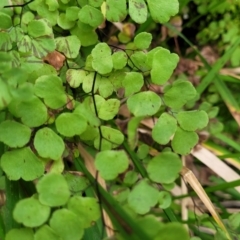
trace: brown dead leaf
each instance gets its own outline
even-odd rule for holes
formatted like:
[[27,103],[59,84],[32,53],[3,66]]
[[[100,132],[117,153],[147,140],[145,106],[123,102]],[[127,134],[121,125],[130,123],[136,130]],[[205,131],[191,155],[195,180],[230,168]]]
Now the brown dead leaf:
[[135,34],[136,26],[134,24],[130,23],[125,23],[122,28],[122,31],[124,34],[132,39],[133,38]]
[[168,31],[167,26],[166,28],[163,24],[161,27],[161,33],[162,37],[161,35],[160,42],[161,42],[165,41],[167,37]]
[[[216,52],[212,47],[208,46],[204,46],[200,52],[201,54],[206,60],[210,65],[212,65],[216,62],[219,57],[217,53]],[[196,59],[200,62],[201,62],[201,60],[197,55]]]
[[191,59],[185,58],[180,58],[180,60],[177,67],[175,71],[176,74],[179,75],[183,73],[187,73],[189,75],[195,75],[195,73],[198,69],[200,65],[199,62]]
[[43,57],[44,62],[45,62],[53,66],[57,71],[61,69],[63,65],[65,60],[65,56],[64,55],[57,51],[54,51],[50,53],[44,58]]
[[176,31],[169,29],[168,30],[168,35],[171,37],[176,37],[178,36],[178,32],[181,32],[182,30],[182,20],[181,16],[177,16],[173,17],[170,21],[170,23],[176,30]]

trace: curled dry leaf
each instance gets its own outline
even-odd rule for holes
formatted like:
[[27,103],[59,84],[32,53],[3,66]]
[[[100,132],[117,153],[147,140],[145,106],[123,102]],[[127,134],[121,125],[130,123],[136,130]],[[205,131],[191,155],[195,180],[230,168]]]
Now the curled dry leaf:
[[54,51],[50,53],[44,58],[43,57],[44,62],[45,62],[53,66],[57,71],[61,69],[65,60],[65,56],[59,52],[58,51]]
[[131,38],[133,38],[135,33],[136,27],[134,24],[130,23],[125,23],[123,26],[122,30],[125,35]]

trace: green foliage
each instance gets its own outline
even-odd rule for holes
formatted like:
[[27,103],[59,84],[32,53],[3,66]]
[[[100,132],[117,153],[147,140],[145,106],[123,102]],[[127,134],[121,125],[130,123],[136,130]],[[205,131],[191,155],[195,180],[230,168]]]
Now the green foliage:
[[64,149],[64,143],[61,137],[58,136],[54,131],[49,128],[45,127],[37,131],[37,132],[34,138],[34,146],[36,149],[39,155],[44,158],[48,158],[53,160],[57,160],[62,156]]
[[158,191],[147,182],[147,180],[143,180],[135,186],[131,192],[128,197],[128,202],[130,206],[136,213],[141,214],[145,214],[149,212],[150,208],[157,204],[158,198]]
[[[92,222],[98,220],[101,216],[100,207],[99,209],[99,204],[95,198],[86,197],[74,196],[76,197],[72,197],[68,202],[68,206],[67,204],[67,208],[80,217],[83,223],[82,223],[85,229],[86,228],[91,227]],[[83,215],[84,217],[84,218],[82,217]]]
[[37,191],[39,194],[39,201],[43,204],[47,206],[53,207],[60,206],[66,204],[70,196],[70,192],[66,181],[62,175],[60,175],[52,173],[45,176],[41,179],[40,180],[37,186]]
[[140,33],[134,38],[134,43],[137,48],[141,50],[146,49],[148,48],[151,43],[152,39],[152,35],[148,33],[144,32]]
[[152,132],[152,136],[154,140],[160,144],[164,144],[163,145],[167,144],[170,140],[170,139],[176,131],[177,129],[177,122],[175,118],[167,113],[163,113],[159,118],[154,127]]
[[71,211],[67,209],[63,208],[65,209],[60,209],[55,211],[52,216],[49,223],[50,227],[56,232],[59,237],[65,240],[77,240],[83,236],[83,226],[78,216]]
[[151,116],[157,113],[161,105],[161,101],[159,96],[155,93],[150,91],[144,91],[146,92],[141,92],[129,97],[127,103],[129,109],[134,115],[138,117],[143,116]]
[[42,204],[36,199],[33,196],[32,198],[24,199],[18,202],[14,210],[13,215],[14,219],[18,222],[23,224],[24,226],[29,227],[37,227],[42,225],[48,218],[50,214],[50,207],[46,206]]
[[[176,0],[169,2],[169,4],[166,4],[164,0],[147,0],[147,1],[151,16],[152,17],[154,21],[162,23],[169,21],[170,17],[176,15],[178,11],[179,5],[178,1]],[[164,11],[162,11],[162,7],[164,6]]]
[[152,65],[151,75],[153,83],[161,85],[165,84],[169,79],[172,74],[173,70],[176,68],[179,58],[176,54],[172,53],[171,54],[168,50],[161,48],[159,50],[155,51],[155,52],[150,58],[150,60],[152,56]]
[[118,175],[119,174],[124,172],[127,168],[129,163],[128,164],[128,159],[126,154],[122,151],[105,150],[107,151],[103,151],[97,154],[95,164],[98,171],[99,169],[100,174],[103,178],[107,180],[111,180],[117,177]]
[[22,124],[15,121],[6,120],[6,121],[1,122],[0,127],[0,141],[4,142],[8,146],[13,148],[22,147],[29,142],[31,134],[31,129],[25,125]]
[[[164,101],[166,105],[174,109],[179,109],[185,105],[188,101],[193,100],[196,95],[197,94],[195,89],[190,82],[181,80],[176,80],[172,85],[171,87],[167,86],[164,91]],[[179,97],[177,98],[174,96],[178,95]]]
[[111,50],[109,46],[105,43],[98,43],[92,51],[92,58],[93,56],[92,66],[95,70],[101,74],[106,74],[111,72],[113,67],[113,65],[111,57]]
[[170,152],[164,152],[159,155],[153,158],[149,163],[147,167],[147,171],[151,180],[158,183],[163,183],[167,184],[171,183],[177,178],[182,166],[181,162],[177,154]]
[[20,228],[18,229],[11,229],[7,234],[5,239],[8,240],[18,239],[21,240],[33,240],[34,238],[33,230],[30,228]]
[[[178,177],[182,167],[179,155],[187,155],[198,142],[198,136],[196,132],[208,127],[208,118],[215,118],[218,111],[214,106],[201,105],[200,110],[185,109],[185,104],[197,99],[197,92],[190,81],[171,77],[179,61],[179,56],[162,47],[154,47],[157,43],[152,43],[154,35],[141,28],[145,25],[168,22],[172,16],[177,14],[179,5],[177,0],[169,2],[155,0],[88,0],[36,0],[29,2],[20,0],[11,2],[18,7],[3,8],[8,2],[0,3],[0,113],[1,169],[9,182],[24,183],[23,190],[27,193],[18,196],[18,202],[13,207],[13,219],[23,227],[8,224],[5,240],[19,239],[30,240],[37,239],[61,240],[87,239],[88,235],[93,236],[94,231],[98,232],[98,239],[105,237],[100,228],[106,223],[102,221],[102,207],[109,214],[116,230],[116,237],[120,239],[167,239],[189,239],[184,227],[176,223],[164,223],[166,219],[163,210],[170,216],[175,217],[171,209],[172,199],[169,192],[160,190],[159,185],[171,190]],[[150,117],[158,119],[154,126],[150,137],[155,141],[159,152],[165,147],[172,148],[153,157],[150,142],[139,143],[138,129],[142,121]],[[103,190],[88,172],[80,156],[91,165],[88,154],[92,155],[96,169],[104,180],[111,184],[109,193]],[[121,32],[106,31],[124,20]],[[116,126],[117,120],[123,120],[127,129]],[[159,222],[153,209],[157,208],[163,222]],[[134,23],[141,24],[135,36]],[[157,227],[150,232],[144,225]],[[79,151],[79,142],[87,153]],[[153,91],[155,84],[161,91]],[[10,213],[3,209],[3,217]],[[125,229],[128,224],[131,234]],[[35,188],[25,181],[31,181]],[[123,47],[120,43],[126,43]],[[125,111],[127,116],[121,113]]]
[[198,136],[196,132],[190,131],[186,131],[179,127],[178,127],[175,134],[171,144],[174,151],[177,153],[184,155],[188,154],[195,145],[197,144],[198,140]]
[[140,24],[145,22],[147,19],[148,9],[147,11],[147,6],[144,0],[129,0],[129,14],[130,16],[135,22]]
[[[205,1],[193,0],[198,5],[197,9],[200,15],[208,15],[208,22],[201,23],[200,26],[201,27],[199,33],[197,34],[197,38],[200,44],[205,44],[211,42],[217,42],[218,50],[220,50],[220,53],[227,52],[231,45],[235,42],[239,35],[239,31],[238,10],[240,5],[239,1],[229,1],[225,0],[221,1],[213,0],[214,1],[204,0]],[[240,52],[240,47],[238,47],[231,56],[230,59],[232,66],[238,66],[240,62],[239,54]],[[218,14],[221,14],[222,16],[220,20],[218,18]]]
[[1,167],[6,174],[9,179],[13,180],[17,180],[21,178],[26,181],[30,181],[35,179],[43,175],[44,171],[44,164],[33,152],[30,148],[31,147],[25,147],[23,148],[6,151],[1,157]]

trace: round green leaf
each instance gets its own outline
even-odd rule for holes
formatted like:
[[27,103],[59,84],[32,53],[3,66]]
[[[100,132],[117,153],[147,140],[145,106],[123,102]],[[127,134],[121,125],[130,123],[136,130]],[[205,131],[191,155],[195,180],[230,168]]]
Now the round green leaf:
[[168,81],[177,65],[179,59],[178,55],[174,53],[170,53],[170,51],[166,49],[162,48],[160,48],[153,56],[152,67],[151,74],[152,82],[159,85],[163,85],[164,84]]
[[113,119],[118,112],[119,110],[120,105],[120,101],[117,99],[107,99],[109,100],[105,101],[99,106],[98,111],[98,117],[101,119],[105,120],[109,120]]
[[114,89],[113,85],[109,79],[109,78],[102,77],[100,81],[99,82],[99,92],[100,96],[104,97],[102,98],[106,98],[108,97],[112,94]]
[[100,10],[96,9],[96,8],[89,5],[85,5],[79,12],[78,16],[80,21],[86,24],[88,24],[93,27],[96,28],[100,25],[101,25],[104,20],[103,14],[102,14]]
[[46,107],[39,98],[35,97],[34,97],[29,101],[25,102],[21,102],[20,104],[16,102],[17,111],[17,115],[21,118],[22,123],[28,126],[29,127],[36,127],[40,126],[46,122],[48,118],[47,108]]
[[38,200],[38,199],[31,197],[33,198],[28,198],[18,201],[13,211],[13,216],[16,221],[23,224],[24,226],[34,228],[32,227],[37,227],[41,225],[45,222],[46,222],[50,214],[50,207],[41,204]]
[[72,21],[76,21],[78,19],[78,15],[80,10],[80,8],[76,6],[69,6],[71,7],[67,7],[66,12],[66,16],[67,20]]
[[82,222],[81,222],[79,217],[71,211],[64,208],[62,209],[56,210],[53,214],[51,219],[50,220],[50,227],[64,240],[78,240],[82,238],[84,232]]
[[128,197],[128,203],[129,205],[136,213],[141,214],[145,214],[149,212],[151,207],[155,206],[157,204],[158,198],[158,190],[157,190],[148,184],[146,180],[142,180],[141,182],[136,185],[130,193]]
[[26,143],[27,144],[30,139],[31,135],[31,130],[30,128],[15,121],[7,120],[0,123],[0,141],[4,142],[7,145],[13,148],[19,147],[23,147]]
[[75,58],[79,55],[79,51],[81,46],[81,43],[77,36],[72,35],[72,36],[63,37],[59,37],[55,39],[56,46],[56,50],[57,50],[60,52],[64,53],[64,55],[68,58]]
[[61,238],[57,235],[55,231],[47,225],[43,225],[42,227],[37,230],[34,236],[34,240],[44,240],[42,239],[51,240],[61,240]]
[[136,116],[151,116],[157,113],[161,105],[161,100],[159,96],[155,93],[150,91],[144,91],[146,92],[141,92],[129,97],[127,101],[127,105],[130,111],[131,112]]
[[74,27],[75,23],[75,21],[70,21],[68,17],[67,18],[66,14],[62,13],[60,14],[59,14],[57,19],[57,23],[62,29],[67,30],[68,30]]
[[160,239],[169,240],[178,239],[185,240],[189,240],[189,235],[186,229],[182,224],[173,222],[175,223],[168,223],[165,225],[159,230],[157,236],[153,239],[156,240],[162,240]]
[[170,193],[165,191],[161,191],[159,194],[159,207],[163,209],[164,209],[168,208],[171,204],[172,203],[172,199]]
[[152,35],[150,33],[144,32],[142,32],[137,35],[136,36],[134,39],[134,43],[137,48],[143,50],[149,48],[150,45],[152,40]]
[[96,32],[95,33],[95,29],[87,24],[85,24],[80,21],[78,21],[77,26],[76,26],[70,30],[71,34],[77,36],[80,41],[82,46],[86,47],[97,43],[98,39],[98,36]]
[[58,76],[50,75],[43,75],[36,80],[34,87],[34,93],[39,97],[44,98],[44,102],[50,107],[54,109],[57,109],[61,107],[66,104],[67,104],[68,99],[62,84],[62,80]]
[[48,206],[53,207],[61,206],[66,204],[70,196],[70,192],[68,186],[68,185],[65,179],[61,174],[53,173],[49,173],[39,180],[36,187],[39,194],[39,201],[43,204]]
[[129,171],[125,174],[123,182],[128,186],[132,186],[138,179],[138,173],[134,171]]
[[82,219],[83,227],[86,228],[90,227],[93,223],[101,217],[101,212],[99,204],[97,199],[95,198],[86,197],[78,196],[74,196],[68,201],[67,208],[77,215]]
[[198,136],[196,132],[186,131],[178,127],[171,144],[173,149],[175,152],[180,154],[185,155],[189,154],[191,150],[198,142]]
[[92,66],[95,70],[101,74],[106,74],[111,72],[113,67],[113,64],[111,56],[111,50],[109,46],[105,43],[100,43],[96,45],[92,51],[92,58],[93,56]]
[[144,229],[145,233],[147,233],[149,237],[149,239],[154,239],[154,238],[158,232],[161,228],[163,224],[158,218],[153,215],[147,214],[149,215],[146,215],[136,219],[137,223],[140,228]]
[[104,0],[88,0],[89,5],[90,5],[94,7],[100,7],[102,4]]
[[87,121],[89,125],[94,127],[99,126],[100,126],[100,122],[99,118],[97,118],[94,112],[91,108],[92,97],[86,97],[82,103],[77,102],[77,105],[75,109],[74,108],[74,113],[83,116]]
[[214,120],[216,121],[211,121],[209,124],[209,130],[210,134],[214,135],[219,133],[223,131],[224,127],[223,123],[218,121],[219,120]]
[[117,51],[119,52],[114,52],[112,56],[113,65],[114,69],[121,69],[125,67],[127,63],[128,58],[127,57],[126,53],[123,51]]
[[91,141],[95,139],[99,134],[99,132],[97,128],[95,127],[90,126],[88,125],[86,130],[80,135],[80,138],[85,141]]
[[41,19],[39,20],[34,20],[30,21],[27,28],[28,28],[28,34],[33,37],[35,38],[45,36],[50,36],[52,33],[52,29],[46,21],[47,20]]
[[174,182],[182,168],[182,164],[180,159],[177,154],[176,154],[172,152],[162,152],[162,153],[152,159],[149,163],[147,167],[147,171],[151,180],[158,183],[170,183]]
[[24,228],[14,229],[14,228],[10,230],[6,235],[5,240],[34,240],[34,236],[33,229],[29,228]]
[[118,147],[119,145],[123,143],[124,139],[124,135],[119,130],[115,129],[105,126],[101,126],[102,138],[101,138],[99,134],[98,137],[94,140],[94,144],[95,148],[99,149],[100,141],[101,141],[102,146],[101,150],[110,150],[110,149]]
[[195,110],[191,111],[182,111],[177,114],[177,119],[180,126],[183,130],[190,131],[194,131],[199,130],[207,126],[208,122],[208,116],[206,112],[202,110]]
[[59,7],[58,1],[56,0],[46,0],[45,2],[48,7],[49,11],[54,12],[52,11],[56,11]]
[[[57,23],[57,19],[59,15],[58,8],[59,8],[59,4],[58,1],[54,0],[47,0],[43,2],[36,1],[31,2],[32,3],[27,6],[31,6],[29,8],[33,10],[37,12],[39,16],[46,19],[50,22],[51,26],[55,26]],[[36,2],[34,9],[33,8],[33,6],[35,2]]]
[[117,1],[107,0],[106,1],[106,17],[108,21],[113,22],[121,22],[125,19],[127,15],[127,11],[126,0]]
[[12,26],[12,22],[11,18],[8,14],[1,12],[0,13],[0,29],[7,29],[11,27]]
[[3,170],[6,174],[10,180],[17,180],[21,178],[26,181],[30,181],[34,180],[43,175],[44,171],[44,165],[42,161],[35,155],[29,147],[25,147],[27,148],[23,148],[6,152],[2,155],[1,160],[1,166]]
[[148,11],[147,6],[144,0],[129,0],[129,14],[133,21],[134,21],[139,24],[145,23],[144,22],[148,19],[147,18]]
[[123,151],[106,150],[97,154],[95,161],[95,165],[97,170],[99,171],[101,176],[106,180],[112,180],[116,178],[119,174],[124,172],[128,167],[129,163],[128,158],[125,152]]
[[138,155],[139,159],[143,159],[146,158],[149,153],[150,148],[149,145],[145,144],[140,144],[142,145],[138,146],[137,153],[137,157]]
[[[22,16],[22,23],[28,25],[33,19],[34,21],[35,16],[34,15],[31,11],[26,11]],[[45,21],[44,23],[46,23]],[[43,27],[42,29],[44,29]],[[51,31],[52,33],[52,30]]]
[[192,84],[188,81],[180,80],[175,81],[172,86],[169,86],[164,93],[164,101],[166,105],[174,109],[178,109],[180,108],[189,101],[196,97],[197,93],[196,90]]
[[147,1],[151,16],[155,22],[164,23],[169,21],[170,17],[171,17],[177,14],[179,10],[179,4],[178,0],[174,0],[170,1],[166,4],[166,1],[164,0],[147,0]]
[[134,70],[138,72],[140,71],[142,72],[146,72],[150,70],[148,65],[147,64],[147,54],[145,52],[141,51],[136,51],[131,55],[130,59],[132,59],[128,61],[128,65]]
[[68,69],[66,73],[66,79],[69,84],[72,88],[78,88],[83,81],[84,77],[85,79],[86,73],[84,70]]
[[83,81],[82,88],[85,93],[90,93],[92,90],[93,84],[95,80],[94,94],[95,93],[96,93],[98,86],[99,80],[98,82],[99,77],[97,75],[95,79],[94,74],[94,72],[89,72],[83,79]]
[[135,72],[127,72],[122,82],[123,85],[125,89],[125,97],[127,97],[141,90],[142,87],[144,83],[143,76],[141,73]]
[[55,122],[57,130],[61,135],[68,137],[72,137],[75,135],[79,135],[85,131],[87,127],[87,123],[85,119],[80,115],[66,112],[67,113],[63,113],[58,116]]
[[38,130],[34,138],[34,146],[36,149],[39,155],[44,158],[48,158],[53,160],[57,160],[61,158],[62,155],[65,148],[64,142],[63,141],[61,137],[60,137],[52,130],[49,128],[45,127],[39,130]]
[[153,139],[158,143],[164,145],[168,143],[173,135],[177,129],[177,123],[176,119],[167,113],[163,113],[158,120],[154,127],[153,126],[152,135]]
[[81,191],[85,190],[90,184],[87,178],[86,177],[73,174],[69,173],[64,174],[64,177],[68,184],[69,188],[71,192],[76,194],[79,193],[81,194]]

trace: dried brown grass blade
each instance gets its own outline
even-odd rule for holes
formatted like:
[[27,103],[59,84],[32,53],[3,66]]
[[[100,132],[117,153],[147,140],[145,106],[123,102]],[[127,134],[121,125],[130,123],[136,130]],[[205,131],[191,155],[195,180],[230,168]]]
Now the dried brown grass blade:
[[[236,180],[240,179],[240,175],[236,172],[230,167],[220,159],[214,154],[210,151],[204,147],[200,145],[198,145],[191,153],[191,154],[217,174],[227,182],[235,181]],[[239,192],[240,192],[240,187],[236,187],[235,189]]]
[[181,173],[181,175],[185,181],[186,182],[190,185],[204,204],[205,206],[211,214],[214,219],[220,228],[225,232],[227,239],[231,240],[231,238],[221,219],[216,211],[214,206],[201,185],[195,176],[192,172],[192,171],[185,167],[183,167]]

